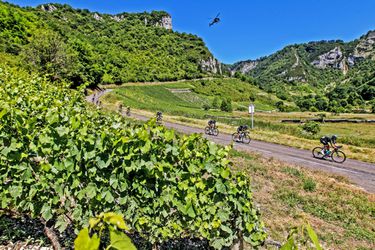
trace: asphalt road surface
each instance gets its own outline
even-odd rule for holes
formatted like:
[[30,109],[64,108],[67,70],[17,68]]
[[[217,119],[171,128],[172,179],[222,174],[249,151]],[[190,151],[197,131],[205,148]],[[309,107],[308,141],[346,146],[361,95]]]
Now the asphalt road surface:
[[[375,193],[375,164],[348,159],[343,163],[336,163],[329,160],[314,158],[310,150],[304,150],[277,144],[254,140],[251,140],[250,144],[234,143],[234,148],[243,151],[260,153],[264,157],[277,159],[287,163],[304,167],[314,170],[319,170],[348,177],[351,182],[371,193]],[[203,136],[216,143],[223,145],[228,145],[232,143],[232,137],[228,134],[221,133],[217,136],[213,136],[205,135],[203,128],[201,129],[179,124],[167,122],[163,122],[164,126],[186,134],[199,133],[203,133]],[[105,90],[103,91],[87,97],[87,100],[96,104],[99,103],[99,98],[106,93],[112,90]],[[133,113],[130,116],[136,119],[145,121],[151,118]]]

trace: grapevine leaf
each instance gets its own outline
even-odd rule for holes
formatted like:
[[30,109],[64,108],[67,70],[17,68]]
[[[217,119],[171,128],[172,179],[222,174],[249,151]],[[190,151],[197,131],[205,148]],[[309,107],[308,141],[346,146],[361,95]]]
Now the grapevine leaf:
[[90,237],[88,228],[83,228],[85,229],[82,229],[78,235],[78,236],[74,242],[75,249],[78,250],[99,250],[100,240],[97,234],[95,234],[91,237]]
[[124,233],[114,229],[113,227],[109,227],[110,233],[111,248],[121,250],[136,250],[136,248],[132,243],[129,237]]

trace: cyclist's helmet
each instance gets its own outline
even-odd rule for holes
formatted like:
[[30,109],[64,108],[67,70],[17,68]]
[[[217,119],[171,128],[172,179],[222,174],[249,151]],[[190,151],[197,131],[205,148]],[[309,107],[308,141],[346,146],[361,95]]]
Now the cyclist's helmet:
[[331,140],[333,143],[336,143],[337,137],[336,135],[332,135]]
[[243,127],[244,130],[247,130],[248,128],[247,124],[246,126],[245,124]]
[[162,112],[158,111],[157,114],[158,115],[162,115]]

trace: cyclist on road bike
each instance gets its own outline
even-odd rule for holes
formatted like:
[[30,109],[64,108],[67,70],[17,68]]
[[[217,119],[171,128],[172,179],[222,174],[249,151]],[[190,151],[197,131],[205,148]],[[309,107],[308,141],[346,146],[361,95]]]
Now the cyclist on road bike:
[[237,132],[240,133],[246,132],[248,130],[248,126],[246,125],[241,125],[237,128]]
[[326,136],[324,136],[320,138],[320,141],[323,145],[323,150],[321,152],[324,156],[328,156],[331,153],[330,148],[330,147],[334,147],[336,143],[337,137],[338,136],[334,135],[330,137]]
[[214,120],[209,120],[208,122],[208,126],[211,128],[215,128],[216,126],[216,121]]
[[158,111],[156,115],[156,117],[157,121],[161,121],[162,119],[162,112]]

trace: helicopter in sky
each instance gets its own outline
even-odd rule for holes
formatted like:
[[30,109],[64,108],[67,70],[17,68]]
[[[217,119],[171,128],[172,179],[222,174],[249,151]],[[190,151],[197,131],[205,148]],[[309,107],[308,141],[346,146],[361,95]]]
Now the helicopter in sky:
[[209,27],[210,27],[215,24],[220,22],[220,18],[219,17],[220,13],[218,13],[216,17],[212,19],[213,20],[209,23]]

